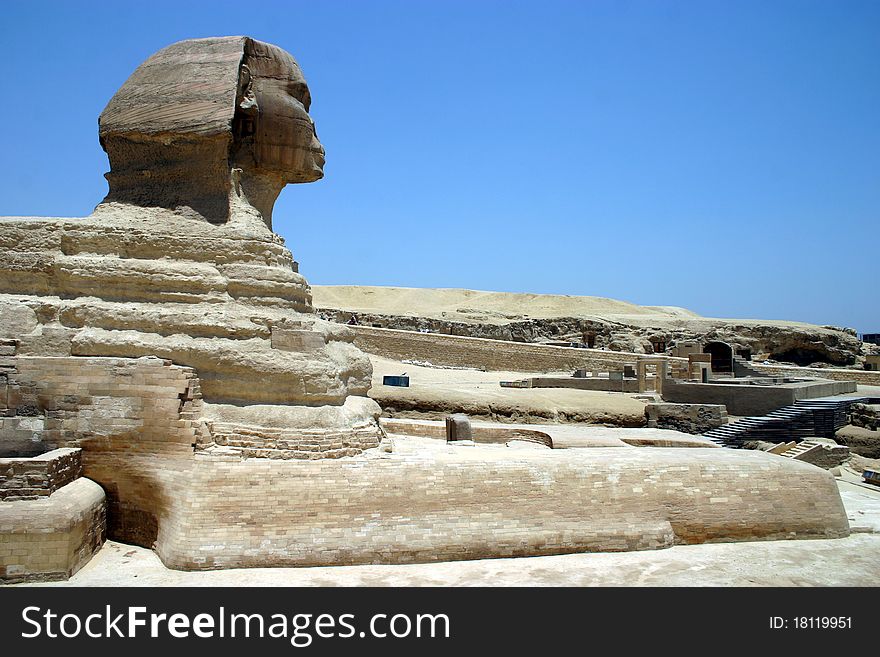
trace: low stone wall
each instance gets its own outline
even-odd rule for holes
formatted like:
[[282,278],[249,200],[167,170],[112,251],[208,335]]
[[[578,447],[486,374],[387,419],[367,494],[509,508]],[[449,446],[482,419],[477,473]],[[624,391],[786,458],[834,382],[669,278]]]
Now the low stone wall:
[[[606,371],[621,371],[624,364],[633,364],[641,354],[593,349],[583,349],[440,334],[361,326],[352,326],[356,334],[355,344],[365,352],[396,360],[414,360],[427,361],[433,364],[470,367],[498,371],[555,372],[582,368]],[[753,361],[748,364],[765,373],[791,377],[811,377],[842,381],[852,381],[864,385],[880,386],[880,372],[861,370],[826,368],[806,368],[782,365],[767,365]],[[671,369],[688,363],[686,358],[668,357]]]
[[528,380],[531,388],[558,388],[633,393],[638,393],[638,380],[630,378],[619,379],[615,380],[604,377],[533,377]]
[[0,458],[0,502],[35,499],[49,496],[57,490],[80,477],[82,473],[81,449],[62,448],[54,450],[38,456],[27,458]]
[[[471,429],[474,442],[488,444],[504,444],[510,441],[519,440],[539,443],[546,447],[553,448],[552,438],[546,432],[518,427],[488,426],[477,423],[471,423]],[[441,422],[391,418],[382,418],[380,422],[384,430],[389,433],[425,437],[446,441],[446,433],[445,424]]]
[[861,385],[880,386],[880,372],[864,370],[828,368],[806,368],[793,366],[775,365],[768,365],[753,361],[748,364],[766,374],[778,375],[788,377],[810,377],[840,381],[853,381]]
[[665,429],[671,429],[691,434],[702,434],[711,429],[719,427],[727,421],[727,411],[724,405],[702,404],[649,403],[646,407],[647,426]]
[[730,414],[738,416],[766,415],[776,409],[791,405],[797,400],[836,395],[855,391],[857,385],[853,382],[839,381],[820,381],[797,384],[763,385],[754,385],[723,383],[708,383],[682,382],[667,378],[664,385],[662,398],[667,402],[693,404],[715,404],[724,405]]
[[83,566],[104,543],[106,528],[105,495],[100,485],[86,478],[80,478],[59,488],[49,496],[31,500],[8,501],[0,503],[0,581],[8,583],[67,579]]
[[850,421],[853,426],[860,427],[872,431],[876,431],[880,430],[880,405],[855,403],[850,408]]
[[218,422],[209,422],[208,426],[213,442],[219,446],[236,448],[243,458],[306,459],[339,458],[358,455],[367,449],[378,447],[380,441],[379,434],[371,427],[340,432],[288,430],[270,427],[257,427]]
[[[392,359],[427,361],[433,364],[482,368],[493,371],[549,372],[572,371],[579,368],[621,371],[624,364],[632,364],[644,354],[551,346],[430,333],[426,333],[359,326],[353,326],[356,334],[355,345],[365,352]],[[680,361],[686,364],[686,359],[670,358],[670,361]]]

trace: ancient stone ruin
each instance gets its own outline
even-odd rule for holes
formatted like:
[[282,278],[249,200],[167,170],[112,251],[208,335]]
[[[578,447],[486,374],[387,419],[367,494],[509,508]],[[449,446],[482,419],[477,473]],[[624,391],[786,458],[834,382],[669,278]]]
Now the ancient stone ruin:
[[100,142],[110,158],[109,194],[87,218],[2,218],[0,231],[0,488],[0,580],[69,577],[99,547],[105,536],[154,549],[166,565],[180,570],[248,566],[411,562],[649,548],[713,540],[845,536],[849,525],[832,477],[818,468],[765,454],[732,452],[704,443],[676,449],[634,447],[625,443],[571,450],[531,438],[534,449],[506,450],[499,440],[451,441],[383,439],[378,405],[367,396],[372,370],[369,359],[352,344],[352,329],[316,317],[308,284],[283,241],[271,228],[272,206],[284,185],[321,179],[324,155],[309,114],[309,90],[295,60],[280,48],[243,36],[182,41],[145,60],[112,98],[99,119]]

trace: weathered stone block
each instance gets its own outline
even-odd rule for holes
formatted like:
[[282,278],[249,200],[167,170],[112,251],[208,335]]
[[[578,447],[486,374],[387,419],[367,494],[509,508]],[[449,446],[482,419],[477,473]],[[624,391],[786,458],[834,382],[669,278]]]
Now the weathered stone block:
[[323,335],[315,331],[291,329],[282,329],[273,327],[271,333],[271,348],[285,351],[302,352],[310,352],[323,348],[325,344]]
[[705,404],[648,403],[645,410],[647,426],[665,429],[672,429],[693,434],[702,434],[725,423],[727,419],[727,411],[723,405]]
[[473,434],[471,424],[467,415],[461,414],[454,414],[445,417],[446,437],[448,442],[467,441],[473,441]]

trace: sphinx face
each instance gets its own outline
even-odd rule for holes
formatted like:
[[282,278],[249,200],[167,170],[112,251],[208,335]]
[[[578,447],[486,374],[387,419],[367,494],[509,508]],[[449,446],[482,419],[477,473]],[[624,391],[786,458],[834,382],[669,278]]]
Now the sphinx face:
[[294,59],[280,48],[254,40],[246,48],[244,62],[250,77],[250,90],[258,109],[253,120],[253,158],[258,169],[279,175],[287,183],[311,182],[323,178],[324,150],[317,137],[314,124],[308,112],[311,99],[306,81]]

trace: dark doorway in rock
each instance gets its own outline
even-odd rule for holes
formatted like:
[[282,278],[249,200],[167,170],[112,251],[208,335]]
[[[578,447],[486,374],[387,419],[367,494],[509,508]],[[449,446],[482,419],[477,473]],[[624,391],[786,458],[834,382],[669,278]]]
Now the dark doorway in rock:
[[721,342],[708,342],[703,349],[703,353],[707,353],[711,355],[711,368],[713,373],[733,373],[733,349],[729,344]]
[[780,352],[772,353],[770,357],[775,360],[788,363],[792,363],[799,366],[808,366],[814,363],[821,362],[830,362],[825,354],[818,351],[807,348],[796,348]]
[[665,353],[666,349],[666,342],[664,338],[656,337],[648,338],[652,345],[654,353]]

